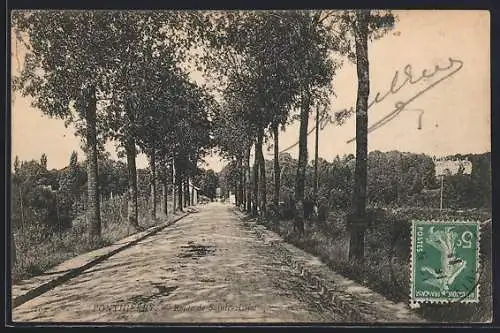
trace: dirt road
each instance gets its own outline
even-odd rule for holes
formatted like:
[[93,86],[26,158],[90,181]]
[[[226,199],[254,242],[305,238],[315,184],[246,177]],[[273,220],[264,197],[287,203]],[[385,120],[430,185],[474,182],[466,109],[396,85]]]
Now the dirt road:
[[231,210],[231,206],[218,203],[211,203],[173,225],[104,261],[65,283],[13,309],[13,321],[60,322],[295,322],[331,322],[346,321],[341,311],[321,302],[317,291],[304,280],[297,271],[285,264],[277,251],[257,237],[244,224]]

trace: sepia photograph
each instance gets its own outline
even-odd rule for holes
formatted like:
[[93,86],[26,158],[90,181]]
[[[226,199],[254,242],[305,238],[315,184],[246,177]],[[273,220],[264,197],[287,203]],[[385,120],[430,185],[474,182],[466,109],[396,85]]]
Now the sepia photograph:
[[10,278],[10,324],[165,325],[183,324],[288,325],[452,324],[493,323],[490,12],[486,10],[307,9],[303,10],[120,10],[18,9],[10,12],[10,96],[11,146],[10,185],[10,216],[5,237]]

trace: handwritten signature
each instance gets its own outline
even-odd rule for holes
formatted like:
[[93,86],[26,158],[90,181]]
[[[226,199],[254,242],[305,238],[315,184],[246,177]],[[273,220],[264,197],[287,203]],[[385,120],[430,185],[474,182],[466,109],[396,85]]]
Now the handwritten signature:
[[[405,66],[403,71],[404,77],[404,81],[398,85],[400,72],[396,71],[391,82],[390,89],[383,95],[378,91],[375,97],[368,105],[368,109],[374,105],[380,103],[387,97],[398,93],[404,86],[411,85],[415,85],[423,79],[431,78],[440,72],[452,70],[438,80],[432,83],[405,101],[397,101],[394,105],[395,107],[392,111],[369,127],[367,132],[371,132],[383,126],[398,116],[403,111],[411,111],[405,107],[423,94],[431,89],[443,81],[449,78],[462,69],[464,62],[458,59],[449,58],[449,64],[445,68],[435,64],[434,70],[430,72],[425,68],[419,77],[415,76],[412,71],[412,66],[409,64]],[[325,128],[330,124],[337,123],[339,116],[348,115],[355,113],[354,107],[352,107],[334,113],[332,119],[332,114],[326,114],[321,117],[319,126],[322,131]],[[285,152],[297,146],[299,142],[296,143],[280,151]],[[419,114],[419,127],[421,127],[420,123],[423,112],[421,109],[416,109],[422,113]],[[315,127],[308,131],[307,135],[313,134]],[[352,138],[346,142],[349,143],[354,142],[356,138]]]

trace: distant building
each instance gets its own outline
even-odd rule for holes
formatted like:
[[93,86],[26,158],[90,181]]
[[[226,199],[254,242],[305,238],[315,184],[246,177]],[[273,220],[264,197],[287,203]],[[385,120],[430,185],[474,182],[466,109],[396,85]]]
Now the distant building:
[[435,159],[434,161],[435,165],[435,169],[436,177],[444,176],[449,175],[456,175],[461,169],[463,174],[467,174],[470,175],[472,171],[472,164],[468,159],[462,160],[443,160]]

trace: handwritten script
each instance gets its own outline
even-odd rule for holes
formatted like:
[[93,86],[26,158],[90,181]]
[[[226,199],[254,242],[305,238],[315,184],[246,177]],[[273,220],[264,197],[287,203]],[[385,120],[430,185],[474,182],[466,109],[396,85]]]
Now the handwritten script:
[[[374,98],[368,105],[368,110],[374,105],[380,103],[390,95],[395,95],[404,87],[414,85],[420,82],[424,79],[429,79],[442,72],[446,74],[437,80],[431,83],[421,90],[405,101],[397,101],[394,105],[394,109],[382,118],[373,124],[368,129],[369,133],[383,126],[395,118],[403,111],[420,111],[419,120],[419,129],[421,126],[421,118],[424,111],[420,109],[414,110],[405,109],[409,104],[426,92],[430,90],[440,83],[451,77],[463,68],[463,61],[458,59],[448,58],[449,64],[444,67],[439,65],[435,65],[433,70],[424,69],[420,75],[415,75],[410,64],[405,66],[402,73],[396,71],[392,79],[389,90],[383,94],[378,91]],[[353,107],[335,112],[332,114],[325,114],[320,120],[319,128],[322,130],[331,124],[336,123],[339,115],[353,114],[355,111]],[[285,152],[297,146],[299,142],[297,142],[292,145],[280,151]],[[315,127],[308,131],[307,135],[313,134]],[[347,143],[355,142],[355,138],[350,138]],[[400,74],[403,78],[403,82],[400,81]]]

